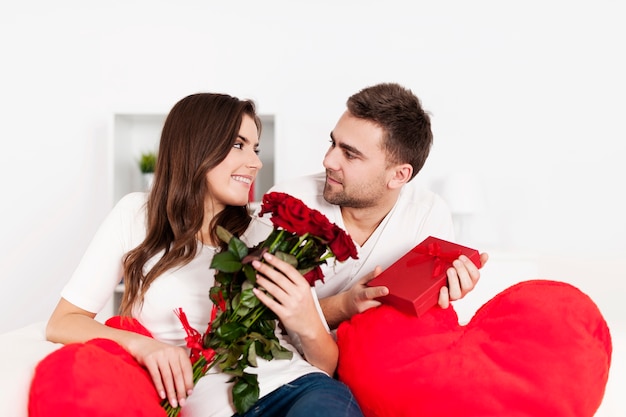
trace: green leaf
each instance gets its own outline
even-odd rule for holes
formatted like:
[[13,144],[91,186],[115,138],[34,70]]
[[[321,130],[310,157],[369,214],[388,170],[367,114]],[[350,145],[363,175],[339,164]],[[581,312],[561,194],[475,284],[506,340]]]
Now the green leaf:
[[245,288],[247,282],[242,286],[241,299],[241,305],[249,308],[253,308],[260,304],[260,301],[253,292],[252,287]]
[[219,365],[220,370],[223,372],[236,377],[241,376],[243,372],[239,365],[240,365],[239,359],[234,356],[229,354]]
[[253,284],[256,284],[256,279],[257,271],[249,264],[244,264],[242,268],[243,271],[247,281]]
[[239,323],[235,322],[229,322],[225,323],[218,328],[217,328],[215,332],[218,337],[228,342],[232,342],[246,334],[246,328]]
[[228,247],[228,251],[232,253],[237,256],[238,260],[240,261],[247,255],[249,250],[246,244],[239,239],[234,236],[230,241]]
[[256,341],[256,349],[257,355],[266,360],[272,360],[273,358],[271,348],[272,344],[269,340],[265,339],[264,341]]
[[226,273],[221,271],[217,271],[215,275],[215,281],[220,284],[224,285],[228,285],[232,281],[233,277],[233,273]]
[[283,252],[279,251],[275,253],[275,256],[280,259],[294,267],[298,267],[298,261],[296,257],[290,254]]
[[271,351],[274,358],[275,359],[291,359],[293,355],[293,352],[285,348],[278,343],[278,341],[273,341]]
[[247,347],[247,351],[246,355],[249,365],[253,367],[257,367],[258,366],[257,362],[256,345],[255,341],[253,340],[248,342]]
[[220,366],[221,370],[231,375],[239,376],[243,373],[243,369],[246,367],[245,360],[242,361],[243,349],[240,345],[236,344],[232,344],[229,348],[225,353],[224,358]]
[[229,251],[219,253],[214,256],[212,261],[210,267],[219,271],[230,273],[236,272],[242,269],[242,265],[240,260],[236,255]]
[[259,388],[257,376],[256,374],[252,374],[244,373],[235,383],[232,388],[233,400],[237,413],[244,414],[255,404],[259,397]]
[[219,238],[225,243],[229,243],[233,236],[228,230],[223,227],[218,225],[216,229],[216,233]]
[[[264,316],[259,320],[256,330],[260,333],[265,336],[269,335],[273,335],[275,330],[276,322],[274,319],[270,319]],[[272,311],[268,309],[270,312]]]
[[[248,316],[251,310],[251,309],[241,304],[236,308],[235,312],[235,315],[242,318]],[[249,325],[245,325],[245,321],[241,323],[246,327],[249,327]]]
[[242,294],[243,293],[239,292],[233,296],[232,301],[232,305],[234,312],[235,315],[240,317],[244,317],[250,312],[250,308],[242,304]]

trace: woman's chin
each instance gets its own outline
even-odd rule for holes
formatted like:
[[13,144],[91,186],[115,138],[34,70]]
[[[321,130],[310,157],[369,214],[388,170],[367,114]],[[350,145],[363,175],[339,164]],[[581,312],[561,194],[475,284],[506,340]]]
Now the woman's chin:
[[249,198],[246,196],[245,198],[235,199],[231,204],[231,205],[236,206],[245,206],[249,204]]

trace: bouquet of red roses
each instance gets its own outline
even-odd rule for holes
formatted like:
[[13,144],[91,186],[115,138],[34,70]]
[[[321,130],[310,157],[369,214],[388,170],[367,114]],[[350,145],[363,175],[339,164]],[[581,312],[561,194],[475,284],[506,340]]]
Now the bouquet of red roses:
[[[272,192],[264,196],[259,215],[270,214],[274,229],[266,240],[251,248],[223,228],[218,228],[218,237],[228,244],[228,250],[215,255],[210,267],[215,269],[215,285],[211,288],[209,297],[213,303],[212,317],[206,332],[202,334],[190,326],[181,308],[176,312],[187,334],[187,345],[191,350],[190,357],[194,368],[194,384],[211,368],[216,366],[223,372],[231,375],[233,401],[238,414],[243,414],[259,399],[258,375],[245,372],[246,367],[256,367],[258,357],[266,360],[291,358],[292,352],[280,345],[275,333],[277,324],[276,315],[255,296],[252,290],[256,283],[256,270],[250,265],[254,259],[263,262],[262,253],[269,252],[294,266],[312,284],[324,278],[319,266],[334,258],[340,262],[350,258],[357,258],[357,251],[352,240],[343,229],[332,223],[320,212],[309,208],[300,200],[284,193]],[[180,408],[174,408],[165,399],[162,404],[170,417],[178,415]]]

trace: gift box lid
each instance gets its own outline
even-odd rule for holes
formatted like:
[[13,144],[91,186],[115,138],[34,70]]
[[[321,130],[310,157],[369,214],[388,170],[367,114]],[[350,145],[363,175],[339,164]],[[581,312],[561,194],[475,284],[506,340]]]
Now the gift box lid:
[[476,266],[481,267],[479,251],[451,242],[430,236],[399,259],[375,278],[368,282],[367,286],[386,286],[389,290],[389,294],[378,299],[383,303],[391,305],[405,313],[419,316],[438,303],[439,291],[447,282],[447,269],[452,266],[452,262],[462,254],[467,256]]

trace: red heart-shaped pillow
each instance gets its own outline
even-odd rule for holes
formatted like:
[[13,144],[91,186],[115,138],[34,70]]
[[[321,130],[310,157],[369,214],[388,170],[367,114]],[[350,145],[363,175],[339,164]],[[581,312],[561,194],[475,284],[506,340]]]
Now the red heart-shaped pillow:
[[[161,407],[160,400],[148,371],[144,368],[124,349],[114,341],[106,339],[93,339],[83,343],[74,343],[66,345],[46,356],[36,367],[29,393],[29,417],[61,417],[74,416],[107,417],[119,416],[132,417],[148,417],[165,416],[165,409]],[[151,337],[150,333],[135,319],[115,317],[106,322],[108,326],[132,331]]]
[[507,416],[542,417],[593,416],[603,398],[611,360],[612,346],[608,327],[595,303],[578,289],[566,283],[546,280],[532,280],[517,284],[503,291],[481,307],[467,325],[461,326],[453,309],[433,308],[421,317],[406,315],[386,305],[359,314],[339,327],[337,337],[340,351],[338,377],[351,388],[366,417]]

